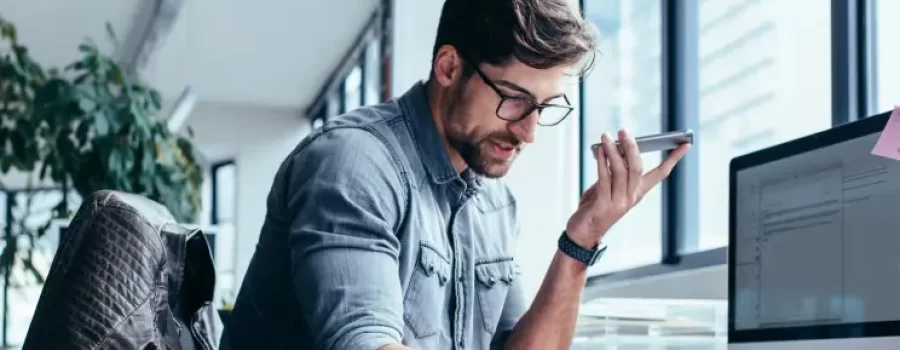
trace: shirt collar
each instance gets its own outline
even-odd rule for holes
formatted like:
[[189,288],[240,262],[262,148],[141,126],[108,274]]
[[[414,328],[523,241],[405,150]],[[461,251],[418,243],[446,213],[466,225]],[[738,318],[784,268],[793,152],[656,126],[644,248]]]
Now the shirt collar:
[[428,101],[426,84],[420,80],[402,96],[399,100],[405,111],[411,127],[416,144],[420,151],[420,156],[432,180],[436,183],[446,183],[460,177],[451,161],[441,136],[434,121]]

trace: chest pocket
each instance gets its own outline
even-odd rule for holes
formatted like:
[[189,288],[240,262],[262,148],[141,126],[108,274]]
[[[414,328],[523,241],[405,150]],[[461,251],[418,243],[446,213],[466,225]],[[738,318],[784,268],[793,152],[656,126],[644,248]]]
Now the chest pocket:
[[493,259],[477,263],[475,267],[477,283],[478,300],[486,331],[491,334],[494,334],[501,317],[510,286],[516,278],[518,278],[513,259],[509,258]]
[[437,334],[440,330],[442,318],[445,314],[446,302],[446,287],[451,275],[451,262],[429,244],[422,242],[419,247],[416,267],[412,274],[404,300],[404,318],[408,326],[412,331],[417,339],[425,338]]

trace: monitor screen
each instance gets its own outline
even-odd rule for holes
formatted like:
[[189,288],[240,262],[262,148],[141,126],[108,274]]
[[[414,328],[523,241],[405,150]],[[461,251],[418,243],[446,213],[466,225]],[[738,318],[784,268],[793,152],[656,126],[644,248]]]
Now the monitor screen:
[[735,332],[810,326],[852,324],[900,320],[900,162],[869,154],[880,133],[874,133],[821,148],[738,170],[734,181],[733,266],[733,326]]

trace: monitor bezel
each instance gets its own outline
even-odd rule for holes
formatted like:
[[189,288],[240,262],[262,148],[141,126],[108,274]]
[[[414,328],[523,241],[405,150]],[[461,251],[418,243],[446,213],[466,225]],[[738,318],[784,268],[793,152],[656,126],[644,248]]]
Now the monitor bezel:
[[[736,242],[736,176],[739,171],[836,144],[872,134],[882,132],[892,112],[888,111],[857,121],[831,128],[827,130],[733,158],[729,166],[729,242]],[[735,303],[728,302],[728,344],[794,340],[813,340],[900,336],[900,321],[868,322],[844,324],[804,326],[746,330],[735,330]],[[733,301],[735,296],[735,260],[736,249],[734,245],[728,244],[728,300]]]

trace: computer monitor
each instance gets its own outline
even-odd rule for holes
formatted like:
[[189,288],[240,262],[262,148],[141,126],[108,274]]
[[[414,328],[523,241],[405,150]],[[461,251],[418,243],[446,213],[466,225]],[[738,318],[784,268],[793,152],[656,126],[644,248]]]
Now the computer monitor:
[[870,154],[890,116],[885,113],[733,159],[730,165],[730,213],[728,350],[793,350],[900,349],[900,162]]

